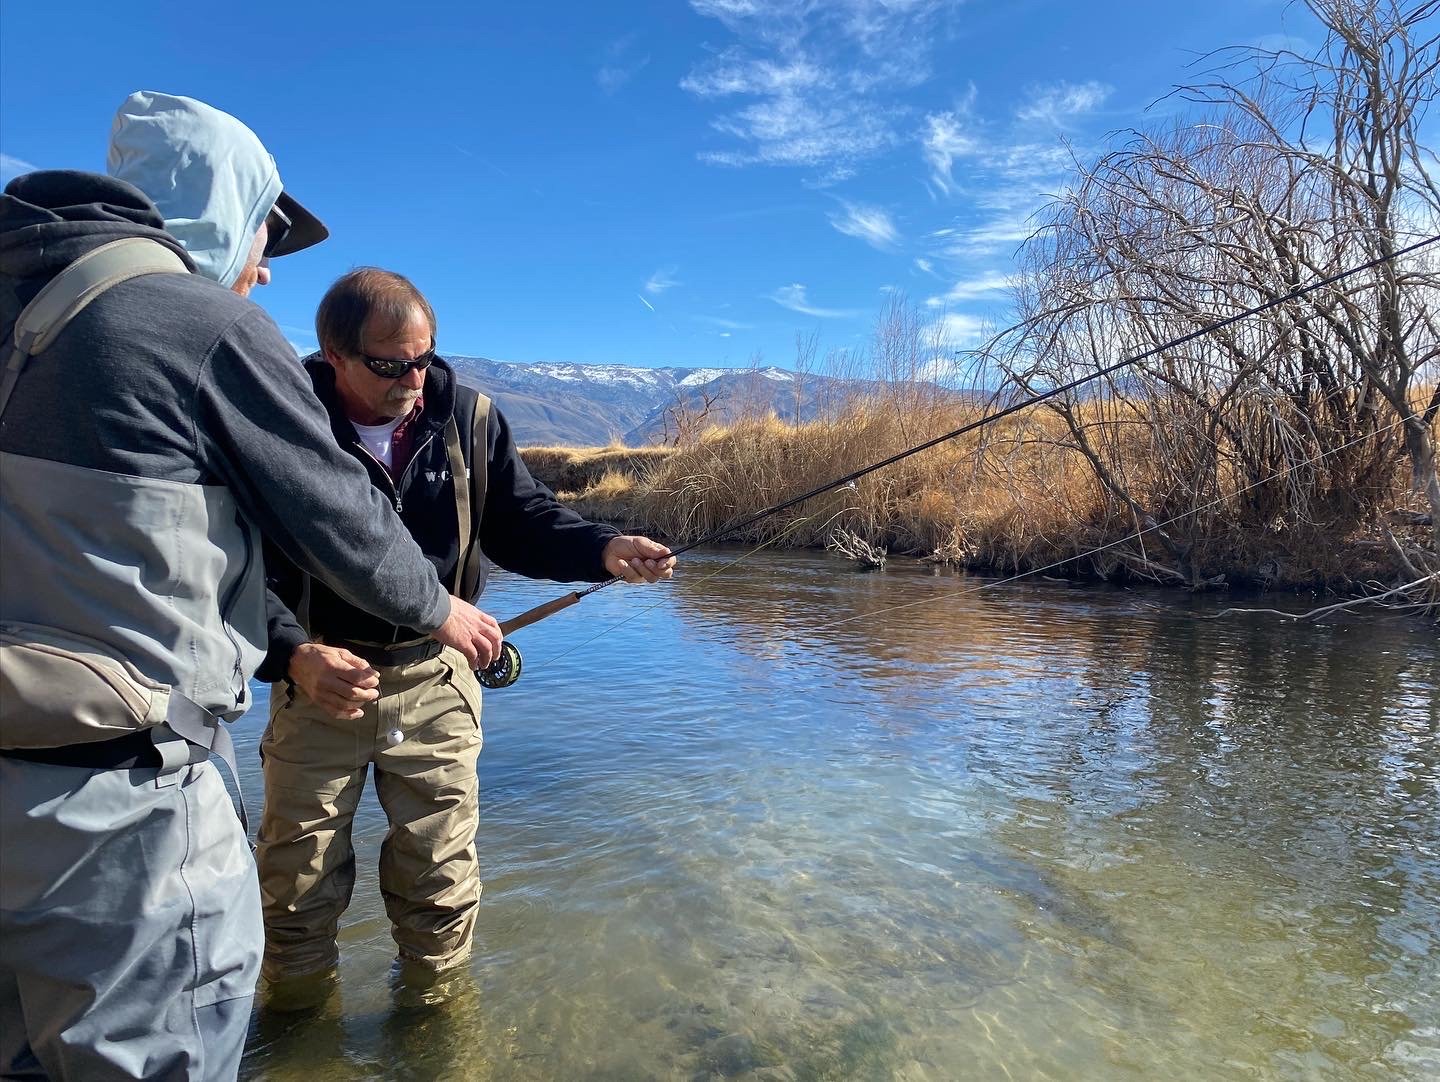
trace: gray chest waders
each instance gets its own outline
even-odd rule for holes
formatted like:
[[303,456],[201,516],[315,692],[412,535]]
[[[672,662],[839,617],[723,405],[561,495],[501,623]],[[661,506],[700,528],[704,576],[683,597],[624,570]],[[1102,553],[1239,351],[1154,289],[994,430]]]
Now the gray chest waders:
[[[65,678],[87,680],[100,696],[113,695],[114,707],[135,719],[137,731],[148,731],[160,760],[159,785],[175,785],[181,766],[206,760],[212,752],[225,763],[234,783],[237,811],[248,833],[248,823],[231,736],[220,719],[175,689],[147,679],[122,660],[99,656],[78,641],[69,649],[65,643],[35,641],[18,628],[0,644],[0,678],[6,693],[24,708],[35,708],[35,699],[49,700],[38,705],[38,713],[54,713],[56,725],[64,725],[64,689],[42,686]],[[0,377],[0,418],[8,405],[27,360],[44,352],[78,313],[112,287],[136,277],[160,273],[190,273],[181,257],[157,241],[133,237],[109,242],[86,253],[49,281],[22,311],[15,322],[12,349]],[[4,748],[4,754],[45,762],[45,748]],[[78,749],[67,758],[78,765],[83,759],[83,743],[65,746]]]

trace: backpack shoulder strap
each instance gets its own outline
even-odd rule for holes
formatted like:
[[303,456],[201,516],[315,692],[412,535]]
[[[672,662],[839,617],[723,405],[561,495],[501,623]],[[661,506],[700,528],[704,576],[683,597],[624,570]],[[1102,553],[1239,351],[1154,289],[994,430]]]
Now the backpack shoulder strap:
[[76,315],[108,289],[131,278],[152,273],[188,273],[189,269],[179,255],[152,238],[128,237],[99,246],[73,262],[47,283],[19,315],[14,325],[13,348],[0,378],[0,414],[4,413],[26,359],[44,351]]

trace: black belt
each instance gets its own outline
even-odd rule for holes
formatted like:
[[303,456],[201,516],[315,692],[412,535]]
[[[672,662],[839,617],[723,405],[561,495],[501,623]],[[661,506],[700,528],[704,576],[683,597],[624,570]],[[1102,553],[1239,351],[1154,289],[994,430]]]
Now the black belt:
[[427,639],[408,646],[389,647],[371,643],[362,643],[343,640],[327,640],[327,644],[344,648],[372,665],[379,667],[395,667],[431,659],[440,655],[444,648],[443,644],[433,639]]
[[[95,769],[121,769],[159,767],[164,762],[155,745],[153,734],[146,728],[116,738],[51,748],[7,749],[0,753],[7,757],[44,764]],[[206,748],[189,744],[191,763],[206,761],[209,754]]]
[[157,768],[169,773],[188,763],[194,765],[206,762],[213,754],[223,762],[233,784],[232,798],[243,829],[248,835],[248,822],[232,740],[220,718],[173,688],[169,694],[165,720],[158,725],[127,733],[119,737],[50,748],[2,749],[0,755],[20,760],[58,766],[113,770],[139,768]]

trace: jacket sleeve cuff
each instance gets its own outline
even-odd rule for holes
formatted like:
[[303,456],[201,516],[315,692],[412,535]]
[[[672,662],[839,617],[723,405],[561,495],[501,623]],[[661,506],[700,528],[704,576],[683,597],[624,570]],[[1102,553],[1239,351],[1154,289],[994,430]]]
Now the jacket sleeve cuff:
[[412,625],[419,631],[429,634],[441,627],[449,617],[451,609],[451,596],[442,588],[439,592],[438,600],[428,616],[424,620]]
[[612,539],[621,535],[621,531],[606,524],[595,524],[595,530],[597,542],[593,559],[594,569],[588,581],[598,582],[607,581],[613,577],[604,564],[604,549]]
[[277,627],[272,624],[266,657],[255,673],[256,678],[263,682],[276,683],[287,679],[289,663],[296,649],[309,640],[301,628],[295,625]]

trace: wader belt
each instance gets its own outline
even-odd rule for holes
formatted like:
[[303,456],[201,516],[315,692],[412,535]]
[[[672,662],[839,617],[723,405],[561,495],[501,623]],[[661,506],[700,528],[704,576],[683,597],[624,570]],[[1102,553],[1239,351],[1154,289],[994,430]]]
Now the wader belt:
[[[1,752],[5,757],[50,765],[96,769],[120,769],[160,767],[164,761],[148,730],[139,730],[117,738],[54,748],[22,749],[7,749]],[[205,750],[195,747],[192,754],[192,761],[203,761],[206,757]]]
[[109,740],[87,742],[54,748],[4,749],[0,754],[11,758],[51,765],[100,769],[160,768],[163,773],[171,773],[183,765],[203,763],[213,754],[222,761],[234,785],[233,800],[242,825],[248,833],[248,815],[240,789],[240,777],[231,736],[219,718],[172,689],[169,694],[166,722]]
[[391,646],[326,638],[325,644],[344,648],[372,665],[379,667],[394,667],[431,659],[440,655],[444,648],[440,642],[430,638],[408,645]]

